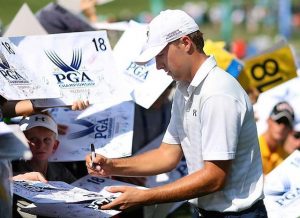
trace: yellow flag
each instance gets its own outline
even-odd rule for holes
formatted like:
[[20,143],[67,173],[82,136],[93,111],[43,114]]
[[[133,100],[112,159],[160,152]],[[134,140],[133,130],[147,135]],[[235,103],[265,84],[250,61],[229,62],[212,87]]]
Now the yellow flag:
[[295,62],[294,56],[289,45],[286,43],[280,43],[275,47],[262,54],[253,57],[248,59],[244,60],[244,66],[238,78],[239,81],[246,91],[255,87],[259,92],[263,92],[276,86],[284,82],[297,76],[297,68]]
[[204,48],[204,52],[208,55],[213,55],[215,58],[218,66],[229,73],[236,78],[238,77],[242,68],[242,63],[235,56],[235,55],[229,52],[224,49],[226,43],[222,41],[214,42],[210,40],[206,40],[205,43]]

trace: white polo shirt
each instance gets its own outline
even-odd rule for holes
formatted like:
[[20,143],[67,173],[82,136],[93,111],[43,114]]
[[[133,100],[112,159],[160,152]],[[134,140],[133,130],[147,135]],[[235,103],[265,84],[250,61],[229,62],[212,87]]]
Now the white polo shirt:
[[206,210],[210,210],[223,212],[236,211],[240,211],[248,208],[259,199],[263,199],[263,179],[261,159],[256,127],[254,118],[252,105],[246,93],[234,77],[217,67],[214,57],[210,56],[201,66],[190,84],[181,82],[178,83],[173,102],[171,119],[168,128],[164,137],[163,142],[170,144],[180,144],[183,150],[187,163],[189,174],[190,174],[202,168],[204,164],[204,160],[233,160],[230,172],[223,191],[216,192],[190,201],[195,205]]

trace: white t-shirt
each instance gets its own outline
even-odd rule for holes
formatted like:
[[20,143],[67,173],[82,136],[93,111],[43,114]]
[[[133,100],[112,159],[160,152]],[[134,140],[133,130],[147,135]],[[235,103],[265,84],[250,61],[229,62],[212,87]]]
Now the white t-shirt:
[[233,160],[230,172],[224,188],[220,191],[195,199],[191,200],[195,205],[206,210],[210,210],[223,212],[236,211],[240,211],[248,208],[259,199],[263,199],[263,179],[261,159],[256,127],[251,103],[246,93],[234,77],[216,66],[215,58],[211,56],[203,63],[190,84],[179,82],[175,94],[173,103],[171,120],[166,133],[164,137],[163,142],[170,144],[181,144],[186,160],[189,173],[192,173],[200,169],[204,166],[204,160]]

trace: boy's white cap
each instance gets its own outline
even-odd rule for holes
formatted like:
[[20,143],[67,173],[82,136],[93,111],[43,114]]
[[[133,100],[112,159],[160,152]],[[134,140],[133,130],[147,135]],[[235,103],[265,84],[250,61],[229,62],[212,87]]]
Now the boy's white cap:
[[147,43],[144,50],[140,55],[134,62],[141,63],[145,63],[149,61],[162,51],[165,46],[169,43],[176,40],[185,35],[187,35],[196,31],[199,30],[199,27],[191,16],[190,16],[185,12],[181,10],[164,10],[150,22],[148,26],[147,37]]
[[20,120],[19,125],[21,130],[24,131],[28,130],[35,127],[44,127],[52,131],[57,134],[58,134],[57,125],[56,123],[50,116],[42,114],[37,114],[32,116],[24,117],[24,118]]

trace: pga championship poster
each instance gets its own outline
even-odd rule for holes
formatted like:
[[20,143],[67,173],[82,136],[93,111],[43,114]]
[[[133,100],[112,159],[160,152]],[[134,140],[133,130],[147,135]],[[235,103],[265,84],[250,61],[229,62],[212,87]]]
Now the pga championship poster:
[[[90,32],[82,32],[33,36],[9,37],[10,42],[12,42],[18,51],[18,55],[22,58],[22,63],[25,63],[29,73],[34,72],[39,75],[43,75],[47,81],[54,81],[55,84],[49,82],[50,90],[59,90],[60,98],[56,105],[48,105],[44,100],[40,106],[37,100],[34,105],[44,107],[70,105],[77,100],[88,100],[92,104],[98,102],[104,102],[113,99],[122,99],[121,96],[128,95],[128,91],[122,89],[121,77],[117,77],[115,63],[106,31],[92,31]],[[42,97],[47,98],[51,91]]]

